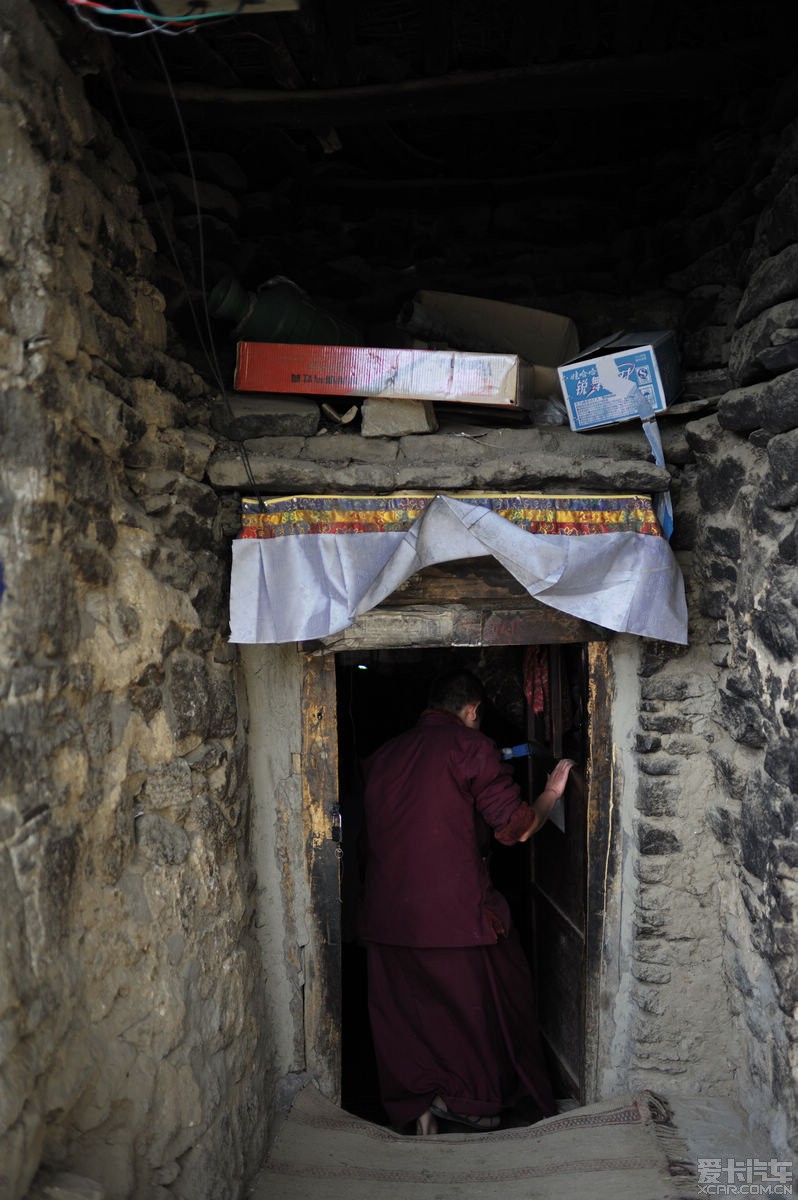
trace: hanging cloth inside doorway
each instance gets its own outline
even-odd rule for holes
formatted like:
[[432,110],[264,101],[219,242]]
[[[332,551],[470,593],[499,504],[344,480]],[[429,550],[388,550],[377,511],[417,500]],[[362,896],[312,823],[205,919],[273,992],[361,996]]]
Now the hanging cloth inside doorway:
[[550,689],[548,652],[547,647],[540,645],[526,647],[523,663],[523,675],[524,691],[527,707],[534,716],[542,716],[547,713],[550,703]]
[[385,496],[303,496],[244,501],[242,535],[233,542],[231,597],[231,641],[239,643],[277,643],[319,639],[347,628],[357,617],[380,604],[408,578],[427,565],[491,555],[542,603],[604,628],[684,644],[687,640],[687,614],[681,571],[655,517],[651,497],[636,495],[578,496],[410,493]]

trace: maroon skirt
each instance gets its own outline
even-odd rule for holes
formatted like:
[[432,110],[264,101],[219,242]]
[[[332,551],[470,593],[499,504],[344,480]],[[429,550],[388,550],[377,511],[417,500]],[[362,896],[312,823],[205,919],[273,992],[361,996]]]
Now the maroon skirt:
[[489,946],[423,949],[368,943],[369,1010],[383,1104],[390,1120],[399,1126],[416,1119],[439,1094],[451,1110],[474,1116],[493,1115],[526,1097],[533,1098],[544,1116],[555,1112],[551,1090],[540,1047],[531,974],[517,938],[513,935]]

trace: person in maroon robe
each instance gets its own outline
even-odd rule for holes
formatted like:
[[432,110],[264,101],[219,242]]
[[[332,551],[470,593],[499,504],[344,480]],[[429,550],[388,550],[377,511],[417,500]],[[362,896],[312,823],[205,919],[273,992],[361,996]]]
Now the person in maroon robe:
[[540,1047],[531,975],[504,898],[491,884],[486,861],[490,831],[505,846],[523,842],[539,830],[564,790],[572,762],[566,758],[556,764],[542,793],[532,805],[522,802],[519,788],[494,742],[478,730],[485,691],[472,673],[458,670],[434,682],[426,709],[415,727],[384,744],[366,764],[365,817],[367,856],[360,934],[367,947],[369,1008],[382,1101],[389,1119],[399,1127],[415,1121],[417,1134],[436,1134],[438,1117],[481,1131],[499,1127],[501,1110],[532,1096],[543,1116],[555,1111]]

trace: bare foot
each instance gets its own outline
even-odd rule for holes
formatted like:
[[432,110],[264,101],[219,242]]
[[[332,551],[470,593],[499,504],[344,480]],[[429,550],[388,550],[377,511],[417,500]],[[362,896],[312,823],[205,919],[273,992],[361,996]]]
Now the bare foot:
[[429,1108],[416,1120],[416,1136],[429,1136],[438,1134],[438,1124],[436,1118]]
[[455,1112],[449,1109],[442,1097],[438,1095],[434,1099],[429,1110],[433,1118],[438,1117],[467,1127],[473,1130],[488,1132],[498,1129],[501,1122],[501,1116],[497,1114],[488,1116],[474,1116]]

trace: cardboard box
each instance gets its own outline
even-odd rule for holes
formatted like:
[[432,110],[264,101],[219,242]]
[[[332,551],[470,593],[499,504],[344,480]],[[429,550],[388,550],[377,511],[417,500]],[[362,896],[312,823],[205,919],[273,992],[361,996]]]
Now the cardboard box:
[[678,350],[674,333],[667,331],[638,333],[630,332],[615,334],[587,348],[568,363],[557,368],[571,429],[577,431],[627,420],[640,415],[640,392],[654,413],[661,411],[679,395],[681,389]]
[[436,338],[466,350],[515,353],[527,362],[555,368],[577,354],[579,348],[576,327],[570,318],[529,307],[490,299],[450,293],[423,290],[416,293],[398,321],[399,326],[421,336]]
[[237,391],[398,398],[506,407],[526,407],[520,386],[520,365],[518,356],[433,350],[306,345],[257,342],[239,342],[233,384]]
[[570,318],[529,307],[495,300],[451,293],[422,290],[416,293],[397,321],[399,327],[429,340],[438,340],[461,350],[516,354],[527,364],[524,391],[529,397],[559,394],[560,386],[556,368],[574,357],[579,348],[576,326]]

